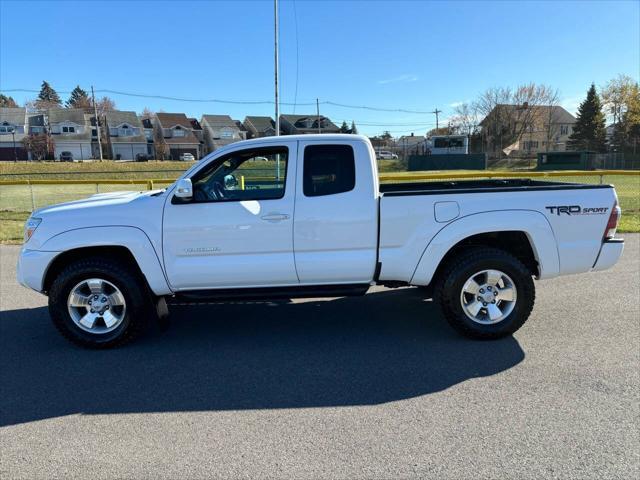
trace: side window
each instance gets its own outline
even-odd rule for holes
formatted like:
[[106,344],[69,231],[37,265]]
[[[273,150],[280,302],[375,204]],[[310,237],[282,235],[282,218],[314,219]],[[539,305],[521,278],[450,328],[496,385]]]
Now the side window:
[[284,196],[288,158],[288,149],[284,147],[271,147],[266,148],[234,152],[215,161],[209,166],[192,178],[195,202],[230,201],[265,200],[282,198]]
[[355,164],[353,148],[349,145],[310,145],[305,148],[304,153],[303,184],[303,191],[305,196],[310,197],[337,194],[352,190],[355,186]]

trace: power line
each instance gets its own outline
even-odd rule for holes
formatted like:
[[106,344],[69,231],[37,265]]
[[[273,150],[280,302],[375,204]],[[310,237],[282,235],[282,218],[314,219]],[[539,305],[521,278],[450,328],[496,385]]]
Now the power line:
[[[199,103],[215,103],[226,104],[249,105],[272,105],[276,102],[273,100],[255,101],[231,100],[212,98],[205,99],[176,97],[161,95],[143,94],[139,93],[108,89],[96,89],[95,93],[108,93],[113,95],[117,95],[141,98],[164,100]],[[424,111],[395,108],[388,108],[376,107],[365,105],[356,105],[346,104],[329,101],[324,101],[319,104],[343,108],[358,109],[373,111],[396,113],[425,114],[433,114],[433,111]],[[5,93],[19,92],[30,93],[37,93],[41,90],[16,88],[14,89],[4,89],[0,90]],[[293,103],[289,102],[279,102],[280,105],[295,106],[314,106],[317,102],[297,102]],[[66,94],[70,94],[70,91],[60,91],[57,93]]]
[[412,127],[425,127],[434,126],[437,124],[432,122],[426,123],[393,123],[395,122],[387,123],[383,123],[364,121],[344,118],[339,121],[347,121],[347,123],[353,121],[359,125],[366,126],[388,126],[397,127],[401,126]]

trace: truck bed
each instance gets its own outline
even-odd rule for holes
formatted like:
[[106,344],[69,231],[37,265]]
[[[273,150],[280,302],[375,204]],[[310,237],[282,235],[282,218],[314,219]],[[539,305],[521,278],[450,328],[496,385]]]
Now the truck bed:
[[599,185],[535,180],[529,179],[487,179],[485,180],[467,180],[423,182],[389,183],[380,185],[380,192],[386,196],[427,195],[450,193],[462,194],[467,193],[482,193],[528,191],[588,189],[601,188],[613,188],[607,184]]
[[[541,263],[541,278],[589,271],[596,262],[609,216],[616,201],[614,190],[610,185],[589,185],[522,178],[425,182],[389,184],[381,185],[379,258],[382,264],[380,280],[400,280],[418,284],[419,264],[441,256],[440,248],[446,253],[450,246],[474,233],[485,231],[509,231],[526,232],[529,239],[540,233],[547,239],[532,240],[539,258],[553,258],[553,271]],[[423,283],[431,280],[428,276],[423,278]]]

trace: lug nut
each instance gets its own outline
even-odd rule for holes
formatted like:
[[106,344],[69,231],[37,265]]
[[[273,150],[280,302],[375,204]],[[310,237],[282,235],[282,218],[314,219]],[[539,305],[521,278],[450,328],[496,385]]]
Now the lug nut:
[[91,309],[90,311],[91,313],[95,313],[94,309]]
[[494,291],[494,296],[497,296],[498,294],[498,292],[496,291]]
[[107,298],[103,296],[101,300],[102,302],[106,302]]
[[92,297],[96,300],[100,297],[98,295],[94,295],[94,297]]
[[490,291],[493,289],[491,288],[493,287],[489,286],[486,288]]
[[495,304],[496,302],[496,300],[493,300],[492,303]]
[[484,289],[482,287],[479,291],[480,293],[484,293]]
[[487,303],[485,302],[483,302],[483,306],[487,306]]

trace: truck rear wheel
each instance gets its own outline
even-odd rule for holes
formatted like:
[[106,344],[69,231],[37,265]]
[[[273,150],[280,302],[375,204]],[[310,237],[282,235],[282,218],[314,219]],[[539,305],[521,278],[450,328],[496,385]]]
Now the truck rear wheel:
[[436,285],[435,298],[449,324],[459,332],[468,337],[479,339],[495,339],[514,333],[523,325],[531,313],[535,299],[535,289],[531,273],[523,263],[510,254],[502,250],[488,247],[471,247],[446,265]]
[[49,310],[53,323],[65,338],[78,345],[89,348],[108,348],[118,346],[138,336],[147,326],[147,319],[150,315],[150,297],[146,287],[135,272],[121,261],[93,257],[76,261],[64,268],[53,282],[49,292]]

